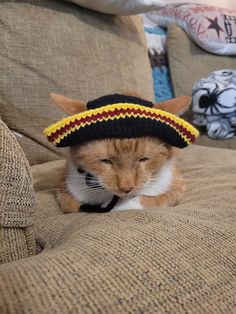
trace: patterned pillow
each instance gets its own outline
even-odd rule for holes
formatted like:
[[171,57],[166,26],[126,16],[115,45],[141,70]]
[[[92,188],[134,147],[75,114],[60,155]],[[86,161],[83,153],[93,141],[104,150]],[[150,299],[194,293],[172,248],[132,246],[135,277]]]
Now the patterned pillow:
[[215,71],[209,74],[208,77],[198,80],[193,87],[193,102],[194,124],[205,128],[209,137],[215,139],[227,139],[236,137],[236,70],[225,69],[223,70]]
[[236,11],[202,4],[172,4],[174,5],[169,5],[157,11],[149,13],[150,18],[161,26],[166,26],[171,23],[176,23],[185,30],[188,34],[199,46],[208,51],[216,54],[231,55],[236,55]]

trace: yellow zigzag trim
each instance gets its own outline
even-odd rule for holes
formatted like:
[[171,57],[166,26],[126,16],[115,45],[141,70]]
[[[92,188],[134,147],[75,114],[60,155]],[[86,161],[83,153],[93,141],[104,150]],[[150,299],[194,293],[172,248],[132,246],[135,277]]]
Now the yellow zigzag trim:
[[[85,111],[81,113],[71,116],[65,118],[51,125],[44,130],[44,134],[49,137],[54,133],[67,125],[71,122],[85,118],[90,117],[97,114],[103,114],[104,112],[108,112],[113,111],[117,109],[139,109],[146,112],[152,113],[159,114],[164,117],[169,118],[176,122],[176,123],[181,125],[193,135],[198,138],[199,132],[190,124],[184,120],[170,113],[163,111],[159,109],[146,107],[141,105],[126,103],[117,103],[119,104],[108,105],[98,108],[91,110]],[[158,120],[162,121],[167,124],[171,127],[175,129],[182,138],[190,145],[190,140],[185,136],[181,132],[168,122],[164,121],[160,118],[157,119],[153,117],[148,117],[143,114],[125,113],[126,114],[121,113],[121,114],[111,117],[103,117],[94,121],[87,122],[81,125],[77,125],[73,128],[58,137],[53,143],[58,143],[67,136],[73,132],[92,123],[96,123],[98,121],[102,122],[103,121],[113,120],[127,117],[141,117],[148,118],[154,120]]]

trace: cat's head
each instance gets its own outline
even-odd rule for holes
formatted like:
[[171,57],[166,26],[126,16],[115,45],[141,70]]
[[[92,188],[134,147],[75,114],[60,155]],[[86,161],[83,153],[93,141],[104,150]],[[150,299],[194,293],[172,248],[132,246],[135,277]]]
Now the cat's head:
[[[121,139],[105,139],[90,141],[78,146],[72,146],[70,149],[70,157],[77,168],[82,169],[92,174],[97,178],[100,185],[114,194],[122,197],[134,195],[141,189],[150,183],[153,178],[159,175],[160,171],[163,167],[170,166],[174,153],[176,149],[156,138],[152,137],[139,137],[141,138]],[[52,94],[53,101],[66,112],[71,115],[87,110],[85,102],[70,99],[60,95]],[[154,105],[156,108],[176,114],[184,111],[189,105],[191,98],[187,97],[181,97]]]

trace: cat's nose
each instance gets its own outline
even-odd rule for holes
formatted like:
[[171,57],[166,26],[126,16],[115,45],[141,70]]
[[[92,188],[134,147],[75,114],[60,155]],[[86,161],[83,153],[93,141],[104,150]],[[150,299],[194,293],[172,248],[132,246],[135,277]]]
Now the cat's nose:
[[132,191],[133,191],[134,187],[132,186],[128,186],[130,187],[120,187],[120,190],[126,194],[127,194]]

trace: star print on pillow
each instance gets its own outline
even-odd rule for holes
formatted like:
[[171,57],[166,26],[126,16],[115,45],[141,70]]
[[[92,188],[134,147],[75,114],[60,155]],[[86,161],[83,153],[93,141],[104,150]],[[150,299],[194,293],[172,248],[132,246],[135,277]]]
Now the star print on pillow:
[[214,54],[229,55],[236,55],[236,10],[232,10],[201,4],[171,4],[157,11],[148,13],[148,17],[152,22],[164,27],[171,23],[175,23],[185,30],[192,40],[204,49]]
[[220,32],[224,32],[224,31],[219,25],[218,18],[216,17],[213,19],[211,19],[207,17],[207,19],[210,23],[210,24],[207,29],[214,29],[217,33],[219,39],[220,37]]

